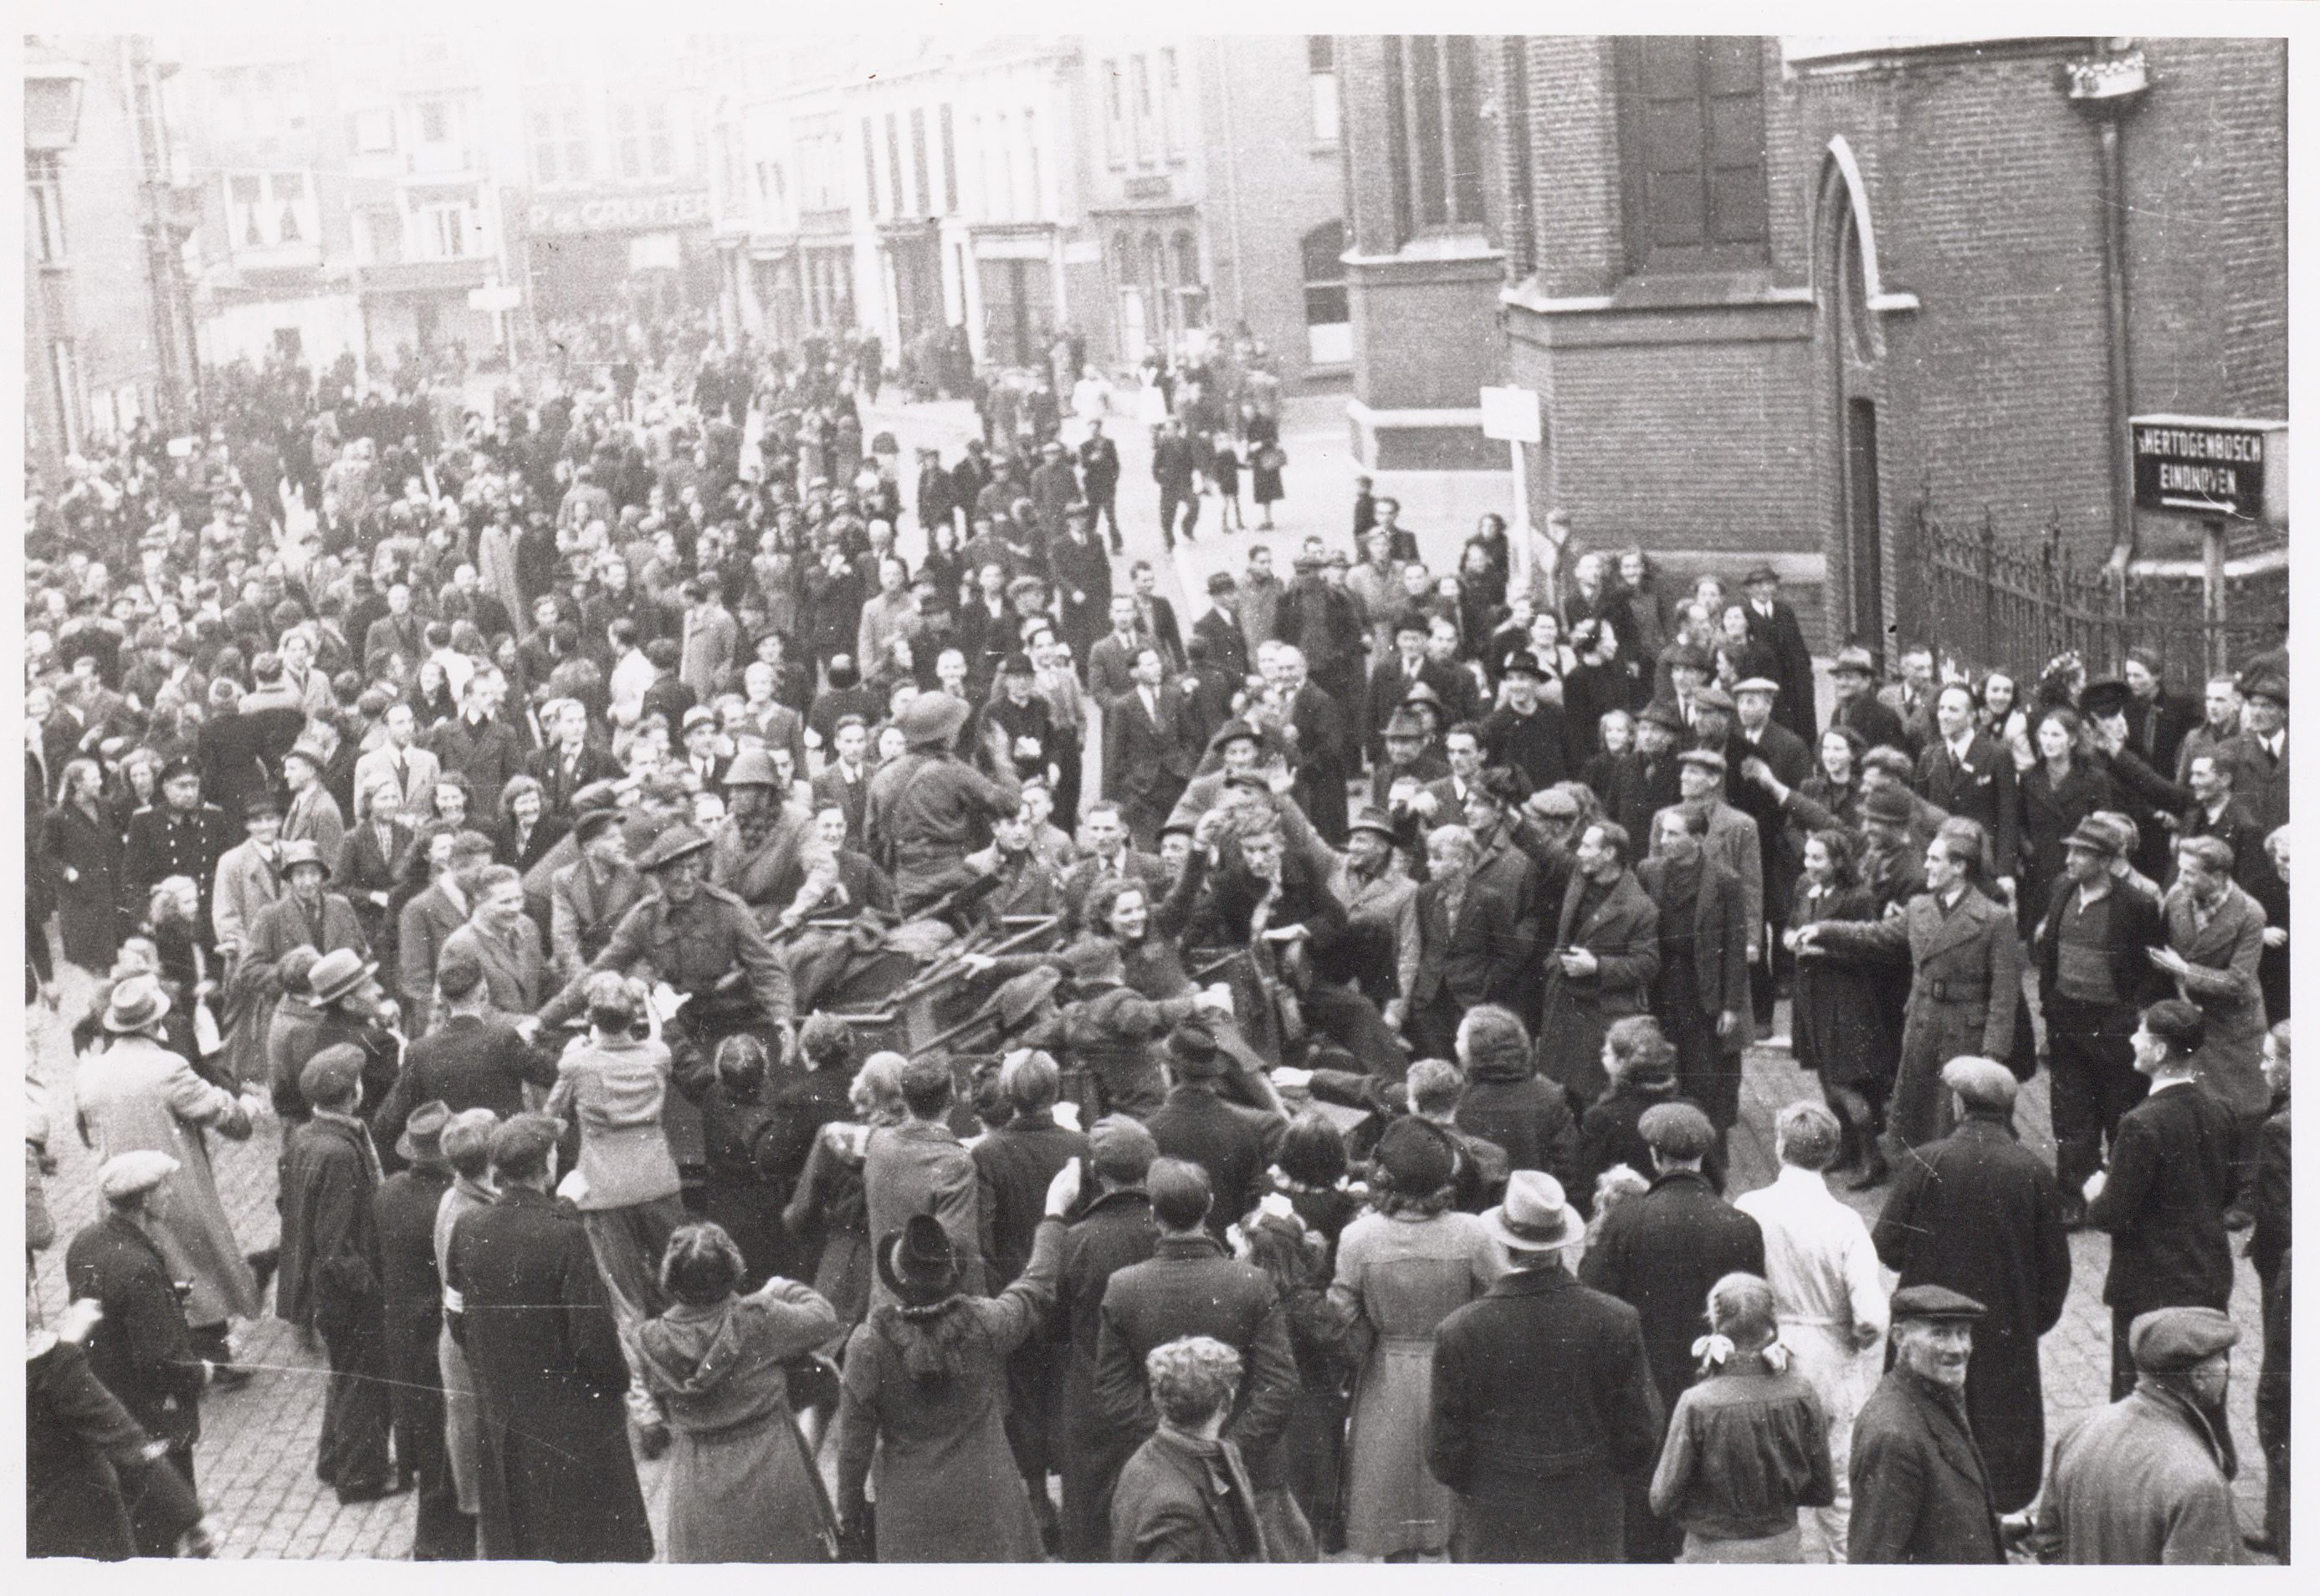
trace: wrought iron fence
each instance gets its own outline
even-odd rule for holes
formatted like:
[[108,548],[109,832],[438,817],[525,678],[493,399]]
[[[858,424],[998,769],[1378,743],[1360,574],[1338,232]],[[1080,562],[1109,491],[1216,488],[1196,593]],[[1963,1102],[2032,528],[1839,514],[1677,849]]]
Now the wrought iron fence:
[[2106,565],[2066,545],[2059,511],[2031,538],[2005,537],[1989,508],[1961,525],[1944,519],[1923,495],[1913,507],[1911,555],[1899,630],[1906,642],[1920,644],[1974,672],[1995,668],[2017,674],[2026,685],[2055,656],[2075,649],[2094,676],[2114,675],[2127,650],[2141,646],[2158,655],[2163,679],[2193,691],[2207,674],[2279,646],[2286,633],[2288,576],[2286,564],[2229,581],[2223,621],[2209,618],[2203,577],[2128,575],[2123,582]]

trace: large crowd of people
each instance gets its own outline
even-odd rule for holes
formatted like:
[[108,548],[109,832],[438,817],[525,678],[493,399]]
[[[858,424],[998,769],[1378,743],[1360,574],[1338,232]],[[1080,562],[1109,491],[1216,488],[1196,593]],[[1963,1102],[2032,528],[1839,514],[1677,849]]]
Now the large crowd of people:
[[[272,1308],[327,1361],[316,1474],[347,1503],[412,1492],[414,1557],[690,1561],[1250,1560],[2235,1562],[2229,1300],[2241,1249],[2261,1281],[2262,1548],[2288,1557],[2288,801],[2284,649],[2181,695],[2151,655],[1969,676],[1925,650],[1838,649],[1826,723],[1807,635],[1770,565],[1672,592],[1646,549],[1584,549],[1558,518],[1527,549],[1489,515],[1443,570],[1364,477],[1347,535],[1246,548],[1183,615],[1120,537],[1119,424],[1066,338],[1044,373],[978,394],[983,435],[907,467],[863,413],[884,364],[875,339],[725,352],[699,329],[647,339],[575,330],[563,377],[475,407],[448,375],[357,385],[281,363],[208,374],[204,427],[176,443],[140,427],[28,506],[28,1002],[59,1003],[58,957],[98,979],[27,1156],[34,1248],[63,1244],[72,1300],[32,1340],[30,1540],[36,1555],[202,1555],[217,1543],[193,1466],[204,1401],[248,1383],[234,1328]],[[1244,470],[1265,523],[1283,494],[1278,387],[1246,348],[1146,370],[1156,516],[1167,547],[1234,535]],[[2113,1405],[2049,1437],[2038,1346],[2062,1314],[2076,1229],[2108,1234]],[[1747,1048],[1787,1047],[1821,1093],[1779,1109],[1775,1182],[1726,1192]],[[210,1159],[276,1120],[280,1237],[237,1237]],[[70,1134],[98,1161],[101,1214],[50,1213],[41,1161]],[[2047,1075],[2053,1163],[2016,1139],[2016,1093]],[[956,391],[955,350],[904,350],[911,390]],[[638,1463],[667,1457],[666,1524],[648,1524]],[[922,992],[945,1019],[938,1037],[891,1023]]]

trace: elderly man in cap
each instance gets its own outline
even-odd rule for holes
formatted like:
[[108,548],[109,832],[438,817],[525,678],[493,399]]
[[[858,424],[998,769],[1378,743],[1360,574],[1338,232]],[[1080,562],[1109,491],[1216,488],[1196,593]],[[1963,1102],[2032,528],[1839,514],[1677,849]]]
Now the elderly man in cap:
[[2002,1564],[2005,1560],[1990,1487],[1962,1396],[1983,1304],[1945,1286],[1921,1283],[1899,1290],[1891,1300],[1893,1364],[1854,1420],[1849,1473],[1853,1503],[1847,1558],[1852,1564]]
[[256,1318],[263,1291],[239,1247],[217,1190],[204,1131],[213,1129],[231,1140],[247,1140],[264,1105],[253,1088],[245,1086],[240,1098],[203,1078],[161,1039],[170,1002],[154,975],[140,973],[114,983],[100,1023],[110,1039],[104,1048],[82,1054],[75,1082],[76,1119],[82,1139],[104,1162],[137,1150],[165,1153],[179,1164],[155,1216],[167,1235],[172,1270],[192,1277],[186,1312],[199,1355],[221,1365],[229,1364],[228,1318]]
[[2234,1460],[2225,1407],[2231,1351],[2240,1333],[2226,1313],[2209,1307],[2170,1307],[2138,1315],[2127,1332],[2136,1380],[2129,1394],[2077,1421],[2058,1439],[2036,1510],[2032,1545],[2041,1562],[2082,1564],[2233,1564],[2243,1561],[2231,1483]]
[[589,975],[607,970],[666,984],[687,1000],[679,1018],[690,1042],[704,1049],[737,1031],[788,1037],[795,1017],[789,973],[741,898],[703,879],[711,839],[680,821],[660,833],[637,863],[653,883],[653,895],[632,907],[591,966],[544,1005],[530,1029],[558,1028],[582,1011]]
[[947,694],[931,693],[911,701],[894,719],[905,739],[905,752],[873,775],[865,820],[871,857],[890,872],[905,914],[932,902],[956,884],[965,857],[981,844],[992,822],[1020,809],[1020,790],[1011,775],[1011,749],[1003,746],[1004,730],[992,726],[992,766],[997,775],[986,775],[952,752],[953,743],[969,712],[965,704]]
[[[1694,1374],[1693,1347],[1710,1287],[1735,1270],[1762,1276],[1765,1267],[1765,1239],[1757,1220],[1721,1200],[1702,1169],[1717,1138],[1710,1118],[1688,1102],[1659,1104],[1642,1115],[1639,1129],[1652,1150],[1655,1175],[1649,1190],[1614,1207],[1581,1265],[1581,1281],[1632,1305],[1639,1314],[1649,1365],[1663,1413],[1669,1412]],[[1625,1557],[1630,1562],[1671,1562],[1681,1548],[1681,1533],[1649,1512],[1646,1481],[1638,1481],[1631,1493]]]
[[442,1101],[429,1101],[410,1112],[396,1147],[409,1167],[384,1180],[373,1195],[373,1211],[379,1246],[387,1365],[394,1381],[390,1401],[396,1453],[403,1473],[417,1479],[417,1522],[412,1555],[416,1560],[464,1560],[475,1556],[474,1519],[461,1511],[446,1451],[444,1390],[438,1343],[442,1327],[442,1289],[435,1247],[436,1223],[454,1176],[441,1143],[452,1112]]
[[623,1419],[623,1397],[630,1379],[606,1289],[579,1211],[556,1199],[557,1123],[543,1115],[524,1114],[494,1129],[489,1164],[496,1200],[457,1217],[444,1251],[443,1277],[452,1336],[467,1353],[479,1410],[479,1545],[491,1558],[566,1562],[648,1562],[653,1557],[653,1538]]
[[389,1461],[390,1373],[381,1246],[373,1201],[383,1177],[378,1156],[358,1112],[363,1098],[364,1055],[351,1046],[332,1046],[308,1060],[298,1081],[312,1116],[293,1131],[283,1150],[280,1174],[282,1238],[277,1316],[321,1337],[330,1362],[316,1471],[344,1504],[375,1501],[408,1487],[413,1460],[404,1457],[398,1471]]
[[1762,836],[1755,819],[1726,801],[1729,771],[1727,757],[1715,748],[1686,748],[1676,756],[1679,807],[1704,817],[1703,848],[1737,877],[1741,888],[1746,956],[1752,966],[1761,956],[1766,901],[1766,884]]
[[1901,1287],[1940,1285],[1986,1305],[1962,1397],[1983,1455],[1992,1501],[2000,1511],[2020,1508],[2036,1492],[2044,1437],[2039,1338],[2057,1325],[2068,1296],[2072,1267],[2060,1190],[2042,1159],[2018,1141],[2014,1121],[2017,1086],[2011,1070],[1987,1058],[1962,1056],[1944,1065],[1941,1081],[1953,1099],[1956,1129],[1942,1140],[1913,1149],[1898,1162],[1895,1183],[1873,1231],[1879,1256],[1898,1273]]
[[1158,1236],[1144,1180],[1159,1150],[1148,1129],[1137,1120],[1114,1113],[1096,1121],[1088,1134],[1087,1170],[1092,1176],[1062,1246],[1055,1319],[1069,1345],[1058,1411],[1062,1496],[1061,1555],[1069,1562],[1102,1562],[1109,1547],[1109,1503],[1111,1482],[1128,1453],[1128,1437],[1115,1436],[1105,1424],[1094,1396],[1103,1298],[1112,1274],[1153,1256]]
[[2167,939],[2161,903],[2114,872],[2129,850],[2124,828],[2098,813],[2083,820],[2065,840],[2065,883],[2057,887],[2032,939],[2044,1013],[2058,1179],[2066,1225],[2083,1223],[2084,1205],[2079,1192],[2114,1142],[2120,1118],[2143,1099],[2147,1084],[2134,1067],[2132,1040],[2142,1005],[2164,994],[2164,982],[2147,955]]
[[2198,1060],[2207,1036],[2205,1021],[2195,1006],[2174,998],[2150,1005],[2132,1039],[2137,1068],[2150,1082],[2149,1096],[2120,1120],[2108,1165],[2089,1177],[2084,1187],[2088,1224],[2110,1234],[2112,1245],[2103,1298],[2113,1315],[2112,1400],[2126,1396],[2136,1381],[2129,1336],[2134,1319],[2157,1308],[2189,1306],[2228,1309],[2234,1272],[2224,1215],[2234,1192],[2236,1135],[2232,1111],[2207,1088]]
[[[64,1256],[68,1287],[75,1302],[91,1301],[101,1314],[85,1347],[90,1368],[147,1433],[162,1442],[188,1487],[195,1486],[195,1446],[200,1437],[200,1397],[214,1365],[196,1352],[166,1249],[169,1245],[163,1218],[170,1179],[180,1169],[177,1159],[156,1150],[141,1149],[117,1155],[100,1166],[97,1184],[104,1206],[102,1218],[74,1238]],[[141,1556],[169,1556],[174,1551],[174,1536],[163,1536],[142,1510],[131,1515]]]
[[1461,1511],[1451,1551],[1457,1562],[1619,1562],[1627,1555],[1625,1485],[1650,1470],[1666,1422],[1636,1309],[1572,1278],[1567,1255],[1583,1239],[1584,1225],[1554,1177],[1538,1170],[1518,1170],[1511,1174],[1504,1202],[1482,1218],[1508,1269],[1483,1297],[1449,1314],[1436,1329],[1426,1449],[1427,1469],[1460,1497]]
[[1877,1366],[1871,1357],[1890,1324],[1889,1301],[1868,1228],[1855,1211],[1830,1192],[1823,1173],[1837,1156],[1843,1133],[1834,1112],[1807,1100],[1783,1107],[1774,1122],[1780,1173],[1772,1184],[1741,1195],[1733,1205],[1757,1221],[1764,1237],[1767,1283],[1773,1295],[1781,1338],[1797,1370],[1819,1397],[1827,1424],[1827,1441],[1835,1477],[1835,1502],[1806,1510],[1802,1522],[1807,1560],[1844,1563],[1851,1502],[1847,1471],[1853,1419],[1876,1381]]

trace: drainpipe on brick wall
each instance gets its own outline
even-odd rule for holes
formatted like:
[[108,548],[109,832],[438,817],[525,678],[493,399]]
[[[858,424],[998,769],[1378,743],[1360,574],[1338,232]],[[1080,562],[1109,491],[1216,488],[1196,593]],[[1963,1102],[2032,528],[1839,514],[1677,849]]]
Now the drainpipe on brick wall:
[[1228,230],[1232,253],[1233,312],[1236,324],[1246,322],[1245,285],[1246,264],[1242,249],[1241,193],[1237,178],[1237,142],[1233,119],[1233,102],[1229,65],[1225,59],[1225,52],[1219,48],[1213,52],[1218,67],[1227,172]]
[[2114,540],[2107,566],[2117,601],[2124,606],[2125,573],[2134,553],[2135,534],[2128,418],[2132,413],[2125,186],[2121,134],[2123,122],[2147,94],[2151,81],[2145,55],[2125,39],[2111,39],[2101,57],[2064,65],[2062,83],[2073,106],[2095,120],[2099,144],[2099,195],[2103,213],[2102,237],[2109,416],[2110,491]]

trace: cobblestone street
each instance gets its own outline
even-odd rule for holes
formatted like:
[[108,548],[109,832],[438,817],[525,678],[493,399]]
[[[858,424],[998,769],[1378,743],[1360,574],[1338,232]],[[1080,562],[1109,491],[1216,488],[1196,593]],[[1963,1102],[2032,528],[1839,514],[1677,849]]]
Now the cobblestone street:
[[[204,1501],[224,1528],[223,1556],[292,1559],[406,1558],[411,1552],[413,1497],[346,1507],[313,1474],[324,1363],[292,1327],[271,1318],[236,1328],[241,1359],[258,1373],[245,1387],[207,1398],[196,1466]],[[2063,1319],[2042,1344],[2049,1438],[2062,1423],[2106,1400],[2110,1319],[2099,1299],[2108,1241],[2096,1233],[2073,1238],[2073,1285]],[[50,1092],[52,1148],[60,1162],[47,1194],[63,1239],[90,1220],[96,1208],[93,1159],[73,1131],[68,1025],[36,1010],[30,1027],[34,1067]],[[1784,1051],[1760,1047],[1749,1056],[1742,1123],[1734,1135],[1732,1162],[1735,1192],[1766,1183],[1774,1173],[1772,1123],[1780,1106],[1817,1090]],[[269,1120],[247,1144],[212,1140],[219,1187],[245,1249],[270,1244],[279,1231],[274,1204],[279,1126]],[[2232,1425],[2242,1468],[2236,1484],[2243,1528],[2260,1526],[2263,1494],[2263,1455],[2255,1442],[2253,1393],[2261,1346],[2253,1270],[2243,1265],[2232,1306],[2245,1338],[2233,1357]],[[2043,1076],[2025,1093],[2019,1119],[2025,1141],[2051,1157]],[[37,1290],[43,1310],[53,1312],[64,1301],[61,1240],[38,1261]],[[644,1462],[639,1470],[657,1536],[665,1519],[666,1467]],[[94,984],[84,974],[65,969],[62,1014],[78,1014]],[[1872,1221],[1882,1191],[1849,1199]]]

